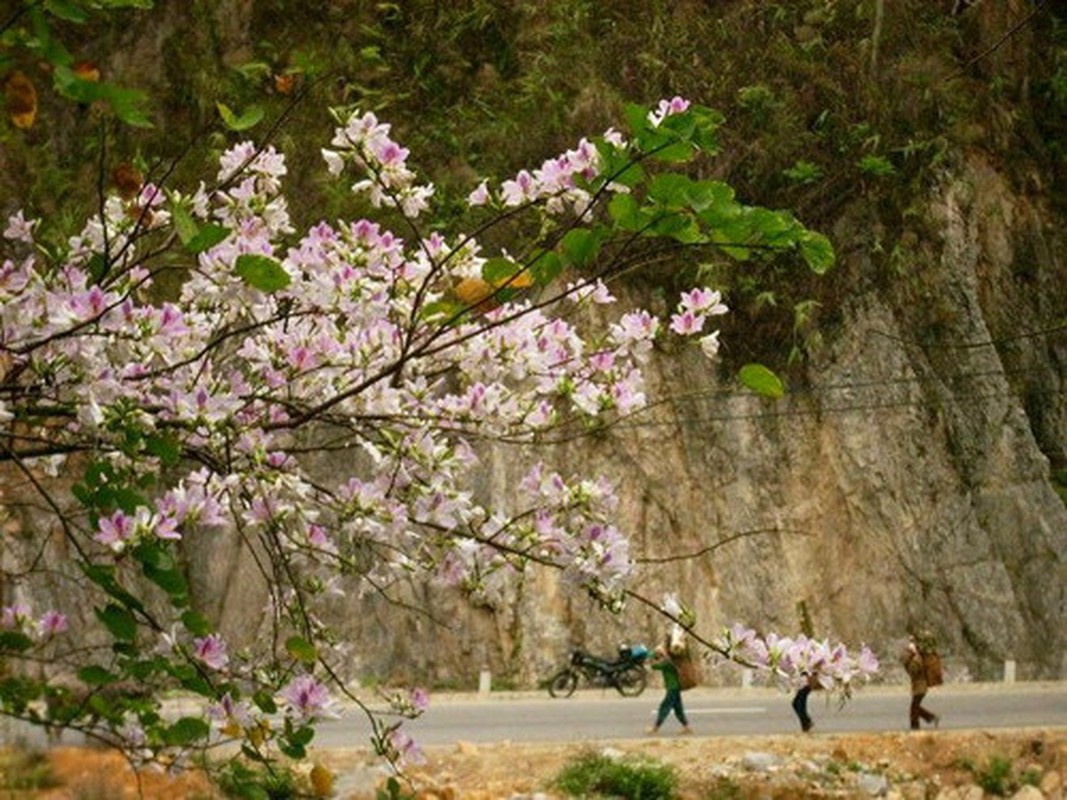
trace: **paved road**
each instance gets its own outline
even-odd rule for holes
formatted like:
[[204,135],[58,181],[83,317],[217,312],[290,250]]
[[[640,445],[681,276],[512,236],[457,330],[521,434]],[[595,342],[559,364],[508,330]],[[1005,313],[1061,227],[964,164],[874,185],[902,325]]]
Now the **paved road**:
[[[429,709],[421,718],[405,723],[405,728],[422,746],[449,745],[459,742],[578,742],[643,738],[663,693],[652,687],[639,698],[624,698],[597,690],[583,691],[568,699],[552,699],[545,693],[496,693],[482,698],[474,694],[433,697]],[[1021,683],[1013,684],[968,684],[939,687],[929,694],[926,705],[942,717],[941,729],[1044,728],[1067,727],[1067,683]],[[767,688],[731,689],[695,689],[684,694],[685,706],[697,736],[726,736],[797,733],[799,728],[786,693]],[[906,729],[909,695],[905,686],[863,688],[843,709],[826,702],[826,696],[812,695],[809,705],[817,733],[900,731]],[[372,729],[359,710],[346,710],[336,719],[320,724],[314,743],[316,747],[337,748],[366,746]],[[45,745],[39,728],[6,722],[0,725],[0,741]],[[663,735],[671,735],[679,729],[672,718],[664,726]],[[68,734],[63,741],[73,744],[78,737]]]
[[[551,699],[546,695],[476,696],[451,696],[434,701],[422,718],[406,723],[406,730],[423,745],[498,742],[588,741],[645,737],[662,692],[651,688],[638,698],[628,699],[597,691],[579,693],[568,699]],[[975,729],[1012,727],[1067,727],[1067,684],[1045,683],[1041,684],[979,684],[939,687],[928,696],[926,706],[942,716],[942,729]],[[795,733],[799,728],[787,694],[770,689],[694,690],[683,697],[697,735],[718,736]],[[906,686],[864,688],[842,709],[815,693],[808,704],[818,733],[897,731],[906,729],[909,698]],[[322,725],[314,743],[319,747],[359,746],[366,743],[370,727],[359,712],[346,712],[342,718]],[[677,731],[677,725],[672,719],[663,727],[664,735]]]

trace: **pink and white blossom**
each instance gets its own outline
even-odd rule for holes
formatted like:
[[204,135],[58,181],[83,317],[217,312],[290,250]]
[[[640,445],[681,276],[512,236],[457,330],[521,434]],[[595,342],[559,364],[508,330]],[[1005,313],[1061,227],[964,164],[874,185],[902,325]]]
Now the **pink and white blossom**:
[[220,634],[213,633],[203,637],[195,638],[193,642],[193,656],[210,668],[216,670],[223,670],[229,665],[229,657],[226,644]]
[[34,232],[40,221],[35,219],[31,220],[25,219],[23,211],[24,210],[20,209],[8,218],[7,226],[3,234],[4,238],[30,245],[34,243]]
[[689,101],[679,96],[676,96],[668,100],[666,99],[659,101],[656,111],[649,112],[647,118],[652,127],[659,127],[666,117],[685,112],[689,107]]
[[334,702],[327,687],[309,674],[300,674],[291,680],[281,691],[281,696],[291,712],[304,721],[319,719],[333,715],[332,707]]
[[48,637],[53,636],[67,631],[69,627],[68,619],[65,614],[55,610],[48,610],[43,614],[38,622],[37,628],[41,636]]

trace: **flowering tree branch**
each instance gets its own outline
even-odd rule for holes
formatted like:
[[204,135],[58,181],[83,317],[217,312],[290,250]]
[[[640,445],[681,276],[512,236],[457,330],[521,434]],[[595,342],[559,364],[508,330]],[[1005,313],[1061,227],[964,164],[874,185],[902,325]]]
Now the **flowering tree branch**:
[[[388,696],[388,714],[358,699],[339,669],[346,651],[322,611],[329,596],[348,587],[384,595],[409,576],[492,598],[528,563],[559,569],[566,584],[615,611],[640,597],[627,588],[637,566],[616,520],[617,497],[608,482],[533,464],[502,507],[486,507],[474,490],[482,440],[533,444],[573,420],[603,426],[648,406],[643,372],[657,339],[694,339],[710,359],[720,346],[712,321],[728,311],[719,292],[707,286],[684,291],[666,320],[640,308],[618,312],[605,280],[678,248],[711,248],[728,258],[747,259],[764,250],[796,253],[816,273],[828,269],[834,257],[828,242],[786,213],[742,205],[724,183],[693,180],[674,167],[714,148],[719,115],[674,97],[652,110],[630,107],[628,138],[614,129],[493,188],[485,181],[469,195],[473,233],[433,229],[419,221],[436,194],[407,164],[408,153],[371,112],[337,111],[338,128],[323,156],[334,179],[355,172],[354,193],[413,238],[407,242],[376,220],[322,222],[298,234],[282,191],[286,159],[272,147],[243,142],[224,153],[210,190],[144,185],[129,197],[108,196],[64,252],[48,257],[36,247],[36,222],[16,213],[8,222],[0,287],[0,459],[22,472],[65,533],[91,612],[78,635],[105,646],[68,654],[74,681],[94,702],[64,702],[48,678],[0,685],[4,713],[100,734],[138,760],[169,760],[235,742],[241,753],[220,767],[248,781],[305,757],[319,721],[333,714],[340,695],[369,715],[378,752],[393,760],[418,752],[396,720],[422,713],[425,693]],[[264,637],[236,645],[194,603],[182,557],[192,534],[236,536],[265,589]],[[0,624],[0,655],[33,658],[67,633],[68,619],[56,609],[39,616],[13,606]],[[814,656],[780,655],[780,644],[735,632],[727,640],[700,639],[711,651],[780,671],[812,667]],[[532,234],[516,233],[510,252],[482,253],[480,235],[521,221]],[[177,688],[201,700],[202,709],[174,719],[161,704],[162,692]],[[185,269],[182,284],[165,300],[148,291],[159,269]],[[825,661],[839,674],[861,673],[871,664],[834,655]],[[43,465],[73,482],[66,498],[36,474]],[[324,476],[314,456],[347,452]],[[49,710],[26,712],[51,698]]]

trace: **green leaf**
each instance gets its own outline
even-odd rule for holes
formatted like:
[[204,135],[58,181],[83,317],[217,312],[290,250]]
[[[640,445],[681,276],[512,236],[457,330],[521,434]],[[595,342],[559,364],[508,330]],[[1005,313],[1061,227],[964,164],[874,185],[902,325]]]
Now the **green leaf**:
[[649,149],[649,155],[658,160],[673,163],[680,163],[689,161],[694,156],[695,148],[690,142],[675,142],[670,144],[657,145]]
[[661,122],[658,129],[662,132],[668,132],[680,141],[690,142],[697,128],[695,116],[687,111],[686,112],[671,114],[665,117]]
[[720,184],[726,191],[716,189],[714,202],[698,212],[698,216],[704,224],[714,231],[728,225],[736,225],[744,213],[744,207],[734,199],[732,189],[724,184]]
[[138,127],[152,127],[152,124],[142,107],[147,103],[147,96],[144,92],[125,88],[103,81],[98,82],[82,79],[67,65],[57,65],[53,74],[53,86],[59,94],[76,102],[87,105],[99,101],[107,103],[119,119],[128,124]]
[[272,73],[272,69],[269,63],[261,61],[251,61],[235,67],[236,71],[246,78],[254,80],[262,80],[270,77]]
[[71,492],[82,505],[88,507],[93,505],[93,500],[94,494],[92,490],[84,484],[76,484],[71,487]]
[[89,665],[77,671],[77,676],[80,681],[90,686],[101,686],[117,682],[119,680],[118,676],[101,666],[97,665]]
[[626,104],[624,111],[624,115],[627,121],[628,126],[632,134],[636,135],[640,132],[649,128],[650,124],[648,117],[650,110],[646,107],[635,104]]
[[189,671],[175,670],[176,675],[182,688],[204,697],[211,697],[215,696],[215,691],[210,682],[197,672],[195,668],[190,667]]
[[5,713],[13,712],[20,714],[26,711],[30,702],[41,696],[42,692],[42,687],[39,681],[19,676],[0,679],[0,702]]
[[146,577],[169,594],[174,601],[187,597],[188,592],[188,585],[184,576],[180,570],[175,567],[163,568],[146,563],[143,566],[143,571]]
[[267,256],[247,254],[242,254],[237,258],[235,266],[235,273],[244,280],[246,284],[263,292],[270,293],[283,289],[290,284],[291,278],[278,261]]
[[677,208],[689,207],[689,191],[693,181],[686,176],[676,173],[663,173],[656,176],[649,185],[649,197],[662,205]]
[[747,260],[751,255],[751,249],[743,245],[751,240],[751,230],[741,221],[736,221],[712,231],[710,239],[720,247],[722,251],[733,258],[742,261]]
[[115,604],[109,604],[103,609],[96,609],[96,616],[116,639],[123,641],[132,641],[136,638],[137,627],[136,620],[128,610]]
[[485,280],[494,285],[502,283],[506,281],[522,270],[522,266],[513,260],[505,257],[494,257],[487,260],[483,266],[482,271],[482,276]]
[[88,697],[85,710],[96,716],[109,720],[114,720],[121,716],[120,708],[118,703],[110,697],[99,693],[94,693]]
[[93,253],[88,262],[87,269],[91,277],[93,284],[100,284],[107,273],[109,268],[109,264],[108,260],[103,253]]
[[[264,789],[252,783],[239,784],[235,790],[229,790],[235,792],[235,796],[245,798],[249,800],[269,800],[269,797]],[[266,763],[268,759],[265,755],[246,743],[241,745],[241,753],[253,763]],[[248,771],[249,779],[254,778],[253,773]]]
[[145,441],[145,448],[147,452],[159,458],[165,466],[175,466],[180,459],[181,451],[176,437],[165,434],[150,434]]
[[103,589],[111,596],[130,609],[143,611],[144,607],[140,600],[124,589],[114,578],[114,567],[81,562],[79,565],[88,579]]
[[286,640],[285,645],[286,650],[293,658],[306,663],[314,663],[318,658],[317,650],[313,645],[301,637],[297,636],[292,636]]
[[264,115],[264,109],[257,105],[252,105],[241,114],[237,114],[225,104],[217,101],[216,106],[226,127],[235,132],[245,131],[253,127],[261,121]]
[[446,320],[455,318],[460,315],[467,308],[464,304],[448,298],[444,298],[427,304],[421,309],[420,318],[429,321],[437,321],[442,322]]
[[651,230],[658,235],[669,236],[677,241],[688,244],[702,242],[705,238],[696,222],[689,215],[682,213],[675,213],[666,215],[657,220]]
[[257,707],[266,714],[273,714],[277,712],[278,708],[274,699],[270,693],[262,690],[254,693],[252,699]]
[[148,660],[137,660],[135,655],[134,660],[125,665],[125,670],[130,677],[139,680],[143,681],[148,679],[155,674],[165,670],[165,660],[159,656],[153,658]]
[[806,230],[800,236],[799,245],[800,253],[812,271],[821,275],[827,272],[835,264],[835,255],[833,247],[828,238],[816,232]]
[[31,648],[33,643],[31,638],[25,634],[17,631],[4,631],[0,633],[0,653],[7,652],[22,652]]
[[151,540],[141,544],[132,551],[133,556],[144,565],[149,565],[159,569],[167,569],[173,566],[174,559],[170,552],[159,541]]
[[224,241],[231,233],[230,228],[214,223],[209,223],[202,226],[194,237],[185,245],[188,252],[195,255],[205,251]]
[[644,169],[627,154],[618,150],[614,145],[602,141],[598,146],[601,162],[600,176],[607,181],[632,188],[643,182],[646,176]]
[[692,142],[703,151],[712,155],[718,151],[717,130],[726,119],[720,112],[704,106],[691,106],[688,112],[693,118],[695,122],[695,129],[692,135]]
[[163,730],[162,734],[164,742],[171,746],[187,746],[207,737],[210,730],[209,725],[201,719],[193,717],[184,717],[179,719],[171,725]]
[[563,256],[566,262],[579,267],[587,266],[596,256],[599,251],[600,245],[599,237],[592,231],[584,228],[573,228],[565,234],[560,244]]
[[727,184],[717,181],[691,181],[686,189],[685,199],[688,207],[698,214],[714,209],[722,208],[728,211],[735,203],[733,189]]
[[80,5],[64,0],[46,0],[44,7],[48,12],[61,19],[78,24],[83,24],[89,20],[89,15]]
[[189,632],[195,636],[205,636],[211,633],[212,627],[207,618],[202,614],[194,610],[187,610],[182,614],[181,619],[182,623]]
[[30,19],[33,32],[33,37],[26,42],[28,49],[37,52],[43,60],[57,68],[68,67],[74,63],[74,59],[71,53],[54,36],[43,9],[34,7],[30,5]]
[[279,743],[279,750],[293,760],[301,760],[307,757],[307,750],[303,745],[287,743],[283,741]]
[[176,233],[183,245],[188,245],[189,242],[193,240],[199,231],[197,223],[187,209],[183,206],[179,204],[174,204],[171,209],[172,217]]
[[756,362],[742,367],[739,373],[740,380],[748,388],[760,395],[777,399],[785,395],[784,386],[776,374],[766,367]]
[[620,229],[628,231],[641,231],[648,225],[650,218],[648,214],[634,197],[628,194],[617,194],[609,201],[608,208],[609,215],[616,223]]
[[104,95],[104,100],[108,102],[119,119],[129,125],[136,127],[151,128],[153,124],[144,109],[148,99],[147,95],[143,92],[106,83],[101,83]]
[[535,284],[539,286],[546,286],[559,277],[563,270],[564,266],[562,259],[553,251],[541,251],[531,262],[529,266],[529,272]]
[[303,726],[293,730],[289,735],[289,740],[295,744],[302,746],[306,746],[313,741],[315,734],[315,729],[310,726]]
[[107,497],[111,505],[120,509],[128,514],[134,514],[138,507],[147,505],[148,501],[142,494],[128,487],[116,486],[107,491],[102,487],[100,492],[98,493],[101,498]]

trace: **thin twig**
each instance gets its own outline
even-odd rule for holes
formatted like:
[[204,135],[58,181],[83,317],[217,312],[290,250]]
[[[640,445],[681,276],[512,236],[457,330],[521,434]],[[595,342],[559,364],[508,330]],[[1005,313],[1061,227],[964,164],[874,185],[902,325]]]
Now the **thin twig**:
[[701,557],[737,540],[753,536],[771,534],[784,534],[800,536],[813,536],[811,532],[786,530],[776,527],[744,531],[732,534],[714,543],[694,552],[669,556],[660,558],[635,558],[634,562],[640,564],[665,564],[680,561],[693,560]]

